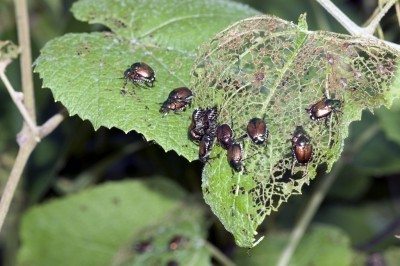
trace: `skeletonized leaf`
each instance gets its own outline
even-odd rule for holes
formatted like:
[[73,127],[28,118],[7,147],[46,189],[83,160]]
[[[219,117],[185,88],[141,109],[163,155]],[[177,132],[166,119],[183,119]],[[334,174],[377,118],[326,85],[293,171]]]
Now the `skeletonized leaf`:
[[[271,211],[276,211],[282,202],[286,202],[291,195],[301,193],[301,188],[319,173],[329,172],[333,164],[339,158],[351,121],[360,120],[362,109],[371,109],[383,105],[389,106],[399,93],[393,86],[398,53],[380,42],[325,32],[308,32],[304,16],[300,17],[299,26],[271,16],[259,16],[240,21],[217,35],[210,43],[202,48],[193,72],[192,84],[196,94],[195,106],[200,107],[218,106],[219,112],[218,123],[232,123],[236,138],[243,136],[248,121],[254,117],[265,118],[269,131],[269,139],[265,145],[254,145],[248,137],[243,141],[244,171],[237,173],[233,173],[227,161],[226,151],[219,147],[214,147],[209,164],[206,164],[203,174],[203,193],[206,201],[225,226],[235,237],[237,244],[244,247],[254,246],[257,227]],[[300,165],[293,160],[291,137],[298,126],[302,127],[311,140],[313,155],[309,165]],[[313,121],[305,110],[326,97],[339,100],[341,104],[331,115],[321,121]]]

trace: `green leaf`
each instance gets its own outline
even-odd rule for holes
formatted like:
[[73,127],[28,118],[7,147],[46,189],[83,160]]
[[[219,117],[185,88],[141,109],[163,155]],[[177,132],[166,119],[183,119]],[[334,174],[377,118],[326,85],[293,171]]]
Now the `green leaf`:
[[[197,159],[197,149],[187,141],[187,128],[190,121],[190,110],[178,116],[172,114],[164,117],[159,113],[160,103],[166,100],[170,91],[175,88],[189,85],[190,70],[195,58],[195,48],[217,32],[236,20],[256,14],[254,10],[237,3],[221,0],[178,1],[162,0],[133,1],[113,0],[80,0],[73,5],[72,11],[78,19],[92,23],[100,23],[111,29],[112,32],[72,34],[67,34],[46,44],[37,60],[35,69],[43,80],[43,86],[51,89],[56,101],[60,101],[68,110],[71,115],[78,114],[81,118],[90,120],[96,130],[101,126],[119,128],[126,132],[134,130],[144,135],[147,140],[154,140],[166,150],[173,150],[191,160]],[[120,93],[124,84],[123,73],[131,64],[140,61],[147,62],[155,71],[157,80],[153,88],[142,86],[127,85],[128,93],[124,95]]]
[[394,266],[399,264],[400,258],[400,248],[398,247],[392,247],[385,250],[384,255],[386,265],[391,266],[393,265]]
[[[393,83],[399,53],[382,43],[353,37],[325,32],[313,32],[305,30],[305,24],[300,18],[300,26],[271,16],[260,16],[242,20],[223,31],[201,49],[193,71],[192,84],[195,94],[194,106],[203,108],[218,105],[219,112],[218,123],[232,123],[236,138],[243,136],[248,121],[254,117],[264,118],[269,129],[269,138],[266,145],[254,145],[249,138],[243,140],[244,171],[234,174],[227,161],[226,151],[219,147],[213,147],[210,163],[205,166],[203,173],[203,191],[205,199],[227,230],[233,233],[237,244],[244,247],[250,247],[254,245],[258,227],[267,215],[274,211],[293,194],[300,194],[304,184],[308,184],[319,173],[330,170],[333,164],[340,156],[350,123],[361,118],[362,109],[372,109],[383,105],[390,106],[394,98],[398,97],[399,91]],[[291,152],[291,137],[298,126],[302,127],[309,136],[313,147],[313,157],[309,165],[300,165],[294,162]],[[305,109],[322,100],[325,96],[341,101],[341,107],[324,121],[312,121]]]
[[115,183],[109,183],[60,200],[55,200],[33,208],[25,214],[22,221],[21,234],[22,246],[19,252],[19,265],[109,265],[118,248],[128,241],[130,236],[157,220],[161,219],[177,208],[181,207],[184,194],[180,188],[164,179],[157,178],[145,181],[126,181]]
[[400,145],[400,125],[399,121],[400,113],[400,102],[396,101],[395,103],[390,110],[386,109],[387,108],[382,108],[378,110],[377,115],[379,119],[380,124],[386,135],[389,139],[395,142],[399,145]]
[[[311,228],[307,234],[302,239],[289,265],[294,266],[320,265],[329,266],[345,266],[349,265],[353,255],[351,248],[350,241],[346,234],[341,230],[332,226],[323,225],[319,225]],[[235,262],[239,265],[277,265],[278,259],[287,243],[289,238],[289,234],[272,232],[268,236],[261,244],[249,251],[242,249],[235,255]]]
[[[154,225],[144,229],[133,236],[128,243],[121,248],[114,258],[113,265],[167,265],[167,262],[174,261],[181,265],[211,265],[211,256],[205,245],[206,229],[202,208],[198,206],[189,208],[187,207],[181,208],[177,211],[172,213],[164,219],[160,220]],[[136,249],[144,243],[148,244],[148,250],[144,251]],[[178,244],[174,248],[171,243]]]
[[[394,205],[387,201],[380,201],[382,202],[377,202],[354,206],[334,206],[320,212],[317,217],[318,222],[328,223],[341,228],[348,234],[353,244],[353,245],[360,246],[370,242],[374,237],[388,228],[396,218],[396,209]],[[374,244],[369,251],[378,251],[388,246],[397,244],[399,240],[390,234],[380,240],[379,243]]]

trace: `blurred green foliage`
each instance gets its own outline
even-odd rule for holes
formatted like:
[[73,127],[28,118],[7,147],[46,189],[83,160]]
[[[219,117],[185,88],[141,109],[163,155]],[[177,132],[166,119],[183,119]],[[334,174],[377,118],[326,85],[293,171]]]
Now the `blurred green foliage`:
[[[1,235],[1,258],[4,265],[15,265],[15,259],[18,248],[18,228],[21,215],[31,206],[57,198],[69,201],[69,193],[79,191],[106,181],[147,176],[162,175],[179,184],[201,202],[200,191],[201,165],[197,162],[190,163],[173,152],[166,153],[158,146],[144,142],[141,136],[132,132],[127,134],[115,129],[108,130],[101,128],[95,132],[88,122],[72,117],[64,122],[55,132],[41,143],[33,155],[27,168],[23,184],[17,194],[6,226]],[[350,135],[345,144],[345,148],[357,140],[360,133],[373,126],[378,126],[377,134],[352,158],[346,158],[347,164],[340,174],[314,221],[336,226],[341,239],[349,239],[350,244],[344,240],[343,253],[353,248],[353,265],[363,265],[367,262],[383,260],[388,265],[398,265],[400,255],[399,242],[394,236],[400,232],[399,220],[400,172],[400,133],[397,129],[400,121],[398,107],[390,110],[378,110],[373,117],[370,112],[365,112],[362,120],[351,125]],[[82,23],[74,19],[69,10],[74,0],[48,0],[44,1],[29,1],[33,57],[37,57],[41,48],[50,40],[69,32],[84,32],[104,30],[101,26]],[[280,1],[242,0],[260,11],[278,16],[284,19],[295,21],[301,13],[307,12],[309,29],[345,32],[315,1],[294,0]],[[4,185],[17,150],[15,138],[21,126],[21,118],[1,83],[0,84],[0,184]],[[313,183],[299,196],[294,198],[259,228],[272,237],[264,239],[263,246],[280,246],[274,232],[290,231],[306,206],[308,197],[317,183]],[[227,254],[237,253],[233,260],[239,262],[250,255],[256,262],[258,254],[235,248],[234,242],[215,219],[210,218],[211,226],[208,231],[208,240]],[[338,0],[336,4],[357,23],[361,24],[369,17],[376,5],[376,1]],[[3,0],[0,4],[0,39],[17,42],[12,0]],[[37,107],[40,123],[61,108],[53,100],[49,90],[40,90],[41,82],[35,75]],[[395,13],[392,9],[381,23],[387,40],[399,42],[399,29]],[[7,75],[16,88],[20,87],[19,61],[14,61],[7,69]],[[50,218],[43,230],[47,231],[56,226]],[[133,143],[138,144],[140,148],[120,152]],[[132,206],[145,206],[145,199],[138,199]],[[277,257],[281,250],[275,249],[270,257]],[[39,229],[32,221],[32,230]],[[68,227],[72,234],[75,227]],[[315,248],[306,252],[318,252]],[[115,222],[117,217],[108,217]],[[93,239],[87,239],[89,245]]]

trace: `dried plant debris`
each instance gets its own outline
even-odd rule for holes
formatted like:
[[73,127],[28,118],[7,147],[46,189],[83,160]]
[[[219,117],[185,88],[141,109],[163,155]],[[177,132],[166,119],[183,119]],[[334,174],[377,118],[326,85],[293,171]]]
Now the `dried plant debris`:
[[[243,171],[235,172],[230,169],[223,149],[217,146],[213,148],[209,163],[205,165],[203,176],[203,192],[206,201],[228,230],[234,234],[237,244],[244,247],[252,247],[256,241],[257,228],[271,211],[276,211],[282,202],[286,202],[292,194],[300,194],[303,185],[308,184],[317,174],[330,171],[333,164],[340,156],[350,123],[355,120],[359,120],[363,109],[372,109],[382,105],[390,106],[395,94],[392,85],[397,67],[398,52],[378,41],[374,41],[326,32],[308,32],[305,16],[301,16],[298,25],[270,16],[257,16],[240,21],[220,33],[206,45],[202,47],[193,71],[191,88],[196,96],[193,102],[194,107],[217,106],[219,111],[218,124],[231,123],[236,135],[244,134],[249,120],[255,117],[262,117],[267,121],[269,134],[267,142],[262,145],[255,145],[249,138],[243,139]],[[307,135],[307,140],[312,147],[312,157],[308,163],[298,163],[293,156],[292,147],[293,134],[300,126]]]
[[0,40],[0,61],[4,61],[10,59],[16,58],[18,56],[19,52],[19,47],[14,44],[13,42],[6,40],[7,41]]

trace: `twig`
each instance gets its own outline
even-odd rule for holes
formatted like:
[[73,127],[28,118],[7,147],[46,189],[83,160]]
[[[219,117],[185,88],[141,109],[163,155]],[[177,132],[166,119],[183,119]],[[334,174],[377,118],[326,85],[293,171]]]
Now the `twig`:
[[10,61],[9,60],[0,62],[0,76],[12,98],[24,119],[24,125],[21,131],[17,136],[17,141],[20,147],[17,156],[1,198],[0,205],[0,230],[1,230],[17,187],[30,155],[40,140],[51,132],[61,123],[65,116],[65,113],[56,114],[42,125],[39,128],[36,123],[36,118],[35,103],[33,85],[31,53],[28,12],[27,7],[26,0],[14,0],[16,12],[19,44],[21,49],[21,69],[22,89],[23,93],[16,92],[5,75],[5,68]]
[[373,18],[369,23],[364,29],[364,31],[368,34],[373,35],[380,22],[384,16],[385,16],[388,11],[398,0],[391,0],[391,1],[385,4],[380,10],[378,14],[373,17]]
[[334,4],[329,0],[316,0],[321,6],[325,8],[327,12],[331,14],[350,34],[355,35],[360,35],[361,32],[363,32],[363,29],[356,24],[349,18]]
[[46,121],[43,125],[39,127],[39,135],[41,139],[42,139],[55,130],[58,126],[65,118],[67,116],[67,112],[65,111],[59,112],[61,113],[56,114]]
[[227,266],[235,266],[235,264],[224,254],[222,252],[207,241],[206,242],[205,240],[204,245],[214,258],[222,264],[222,265]]
[[29,20],[27,4],[26,0],[14,0],[15,9],[18,34],[19,45],[21,49],[20,65],[21,71],[22,89],[25,98],[24,101],[25,106],[33,121],[36,122],[35,102],[33,82],[32,67],[31,46],[30,37]]
[[[6,185],[3,192],[0,203],[0,232],[10,206],[14,194],[30,155],[38,143],[35,138],[31,131],[24,129],[19,134],[18,138],[23,139],[23,141],[18,141],[21,143],[20,148]],[[53,116],[45,122],[42,126],[38,127],[39,133],[38,137],[42,138],[45,137],[50,133],[62,122],[67,113],[63,112]]]
[[400,27],[400,3],[398,2],[396,2],[395,6],[396,14],[399,25]]
[[367,28],[360,27],[357,25],[350,19],[338,8],[329,0],[316,0],[320,5],[324,7],[327,11],[329,13],[352,35],[354,36],[358,36],[373,40],[378,40],[385,43],[387,45],[399,51],[400,51],[400,45],[398,44],[387,41],[381,40],[370,34],[369,33],[366,29]]
[[[24,120],[32,132],[35,137],[36,141],[40,141],[38,128],[28,112],[28,111],[23,103],[23,94],[19,92],[15,91],[4,72],[5,71],[1,71],[1,66],[0,69],[0,77],[3,82],[13,101],[24,119]],[[0,62],[1,65],[4,62]]]
[[313,194],[307,207],[305,211],[301,216],[298,222],[292,232],[288,244],[282,252],[277,265],[280,266],[287,266],[289,263],[299,243],[310,223],[315,214],[330,188],[333,183],[337,177],[340,171],[346,164],[350,162],[353,157],[362,146],[367,142],[378,132],[379,128],[379,124],[374,124],[362,133],[357,140],[352,146],[347,154],[343,154],[340,160],[336,164],[331,173],[325,176]]
[[0,231],[2,227],[5,219],[14,195],[16,189],[21,177],[23,171],[25,167],[30,155],[37,144],[32,138],[31,141],[25,142],[23,146],[19,149],[18,154],[3,192],[0,203]]

